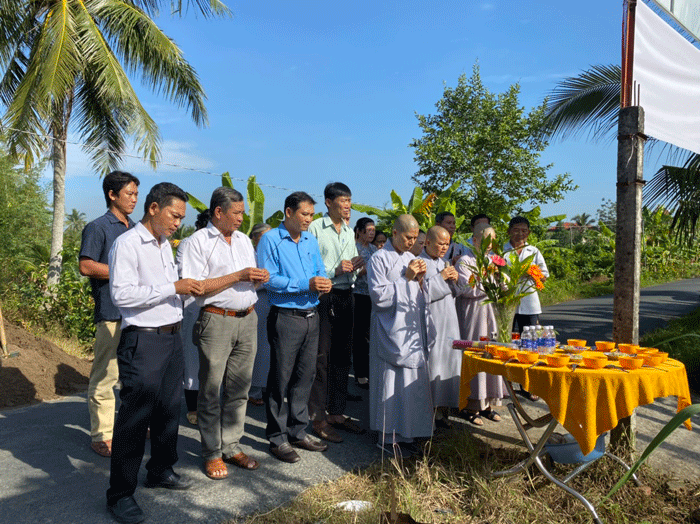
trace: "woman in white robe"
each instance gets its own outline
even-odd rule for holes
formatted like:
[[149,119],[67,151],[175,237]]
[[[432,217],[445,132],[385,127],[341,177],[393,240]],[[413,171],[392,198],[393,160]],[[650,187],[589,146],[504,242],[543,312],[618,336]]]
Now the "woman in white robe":
[[[476,265],[475,253],[471,250],[467,250],[465,254],[458,260],[456,267],[459,277],[457,285],[457,295],[456,303],[460,329],[460,338],[464,340],[479,340],[481,336],[488,337],[497,330],[495,315],[491,304],[484,304],[487,297],[483,290],[478,287],[472,288],[468,281],[473,273],[470,268]],[[502,377],[480,372],[470,382],[470,394],[466,410],[466,420],[479,427],[484,424],[482,417],[498,423],[502,418],[491,408],[501,405],[501,399],[508,394]],[[495,231],[489,226],[485,224],[474,231],[474,246],[480,246],[485,235],[495,238]]]

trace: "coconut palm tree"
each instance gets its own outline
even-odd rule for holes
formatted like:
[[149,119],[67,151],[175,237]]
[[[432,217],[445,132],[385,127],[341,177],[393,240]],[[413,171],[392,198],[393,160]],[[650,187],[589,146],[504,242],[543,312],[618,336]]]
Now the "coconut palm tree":
[[[615,134],[620,106],[621,70],[619,65],[596,65],[574,77],[567,78],[558,83],[548,96],[546,119],[551,138],[563,138],[579,136],[586,133],[595,141],[615,138]],[[673,215],[672,227],[680,239],[693,240],[700,215],[700,156],[667,144],[669,162],[679,163],[682,167],[665,165],[655,173],[645,188],[645,194],[648,204],[653,207],[663,204]],[[652,146],[657,142],[651,139],[648,146]]]
[[[137,151],[155,167],[159,156],[160,137],[157,125],[141,104],[126,73],[138,74],[144,83],[179,106],[186,107],[197,126],[206,125],[205,95],[194,68],[185,60],[181,51],[156,25],[151,17],[157,13],[163,0],[88,0],[67,2],[56,0],[0,0],[0,70],[4,73],[0,82],[0,99],[7,108],[3,123],[8,131],[7,140],[11,154],[29,166],[48,152],[53,168],[53,219],[49,284],[56,284],[60,275],[65,205],[66,142],[69,129],[77,133],[96,170],[103,174],[119,166],[127,137],[133,137]],[[187,0],[206,16],[228,13],[228,9],[218,0]],[[171,4],[175,9],[182,8],[181,1]]]
[[85,213],[81,212],[74,208],[73,208],[71,213],[66,216],[65,221],[66,226],[65,228],[65,232],[68,233],[80,234],[82,230],[86,224],[86,217]]

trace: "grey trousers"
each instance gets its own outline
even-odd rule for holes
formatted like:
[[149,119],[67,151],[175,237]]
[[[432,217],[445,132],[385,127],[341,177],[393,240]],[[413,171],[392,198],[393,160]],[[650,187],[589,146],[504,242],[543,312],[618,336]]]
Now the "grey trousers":
[[257,347],[257,315],[254,311],[248,315],[240,318],[209,313],[202,310],[193,330],[193,336],[199,350],[200,365],[199,372],[199,392],[197,405],[198,425],[200,431],[203,457],[207,460],[235,455],[241,451],[239,442],[243,434],[248,396]]

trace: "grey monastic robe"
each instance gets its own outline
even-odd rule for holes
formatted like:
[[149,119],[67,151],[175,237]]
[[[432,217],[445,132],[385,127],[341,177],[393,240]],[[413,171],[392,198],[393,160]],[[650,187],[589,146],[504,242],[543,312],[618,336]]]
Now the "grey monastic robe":
[[370,428],[385,434],[395,433],[406,439],[431,436],[433,425],[433,407],[426,358],[425,331],[425,300],[418,282],[404,279],[405,270],[414,256],[408,252],[399,254],[388,241],[382,249],[377,251],[370,259],[367,273],[372,310],[370,333]]
[[427,271],[423,281],[423,286],[428,303],[426,323],[427,331],[428,363],[433,405],[443,407],[458,407],[461,368],[462,352],[451,348],[453,340],[460,338],[459,325],[452,289],[448,283],[443,279],[440,273],[445,267],[445,261],[441,259],[433,259],[424,251],[420,256],[426,261]]

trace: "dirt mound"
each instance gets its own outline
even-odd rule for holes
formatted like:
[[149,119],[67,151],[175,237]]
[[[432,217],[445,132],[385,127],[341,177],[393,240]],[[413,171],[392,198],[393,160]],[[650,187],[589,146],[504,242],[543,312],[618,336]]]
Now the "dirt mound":
[[19,327],[6,322],[5,327],[10,354],[18,351],[19,356],[12,358],[0,358],[0,408],[14,407],[38,402],[86,390],[91,366],[90,362],[67,354],[53,343],[34,335]]

